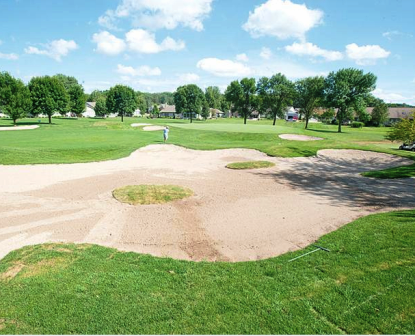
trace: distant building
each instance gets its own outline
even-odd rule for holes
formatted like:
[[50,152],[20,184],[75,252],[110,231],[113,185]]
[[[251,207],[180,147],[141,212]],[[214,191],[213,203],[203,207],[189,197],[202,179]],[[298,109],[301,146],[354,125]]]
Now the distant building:
[[95,109],[96,103],[97,102],[86,102],[86,104],[85,113],[84,111],[81,115],[84,117],[96,117]]
[[181,118],[181,115],[177,113],[176,112],[175,105],[162,104],[159,108],[160,110],[159,115],[160,117],[171,118]]
[[221,118],[225,117],[225,113],[222,111],[218,109],[216,109],[210,108],[210,118]]
[[[387,123],[394,123],[399,121],[402,119],[410,117],[414,112],[415,114],[415,108],[405,107],[389,107],[388,109],[389,119]],[[367,107],[366,109],[369,114],[371,114],[374,108],[372,107]]]

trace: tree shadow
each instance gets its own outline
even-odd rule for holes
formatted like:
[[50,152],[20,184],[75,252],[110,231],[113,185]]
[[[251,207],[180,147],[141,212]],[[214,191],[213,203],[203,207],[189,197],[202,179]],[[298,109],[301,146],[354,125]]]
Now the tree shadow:
[[[318,130],[309,128],[306,130],[315,132],[328,133],[338,133],[338,131],[334,130]],[[344,133],[343,131],[342,133]]]

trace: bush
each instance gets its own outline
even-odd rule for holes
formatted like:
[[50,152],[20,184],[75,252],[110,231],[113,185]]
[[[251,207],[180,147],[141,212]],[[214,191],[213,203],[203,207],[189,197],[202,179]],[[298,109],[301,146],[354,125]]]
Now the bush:
[[354,128],[363,128],[364,124],[363,122],[358,122],[354,121],[356,122],[352,122],[351,127]]

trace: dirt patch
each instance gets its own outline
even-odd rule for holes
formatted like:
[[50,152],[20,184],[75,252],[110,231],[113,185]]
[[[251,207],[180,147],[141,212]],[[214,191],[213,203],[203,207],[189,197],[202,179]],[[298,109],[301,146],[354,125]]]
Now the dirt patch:
[[18,264],[11,266],[11,267],[1,274],[0,275],[0,280],[10,280],[14,278],[24,267],[24,265],[22,264]]
[[313,141],[324,140],[323,138],[310,136],[305,135],[293,134],[281,134],[278,136],[282,139],[286,140],[303,141]]
[[166,128],[162,126],[146,126],[142,128],[144,129],[142,130],[147,131],[156,131],[163,130]]
[[0,127],[0,131],[12,131],[25,130],[29,130],[39,128],[39,125],[29,125],[25,126],[18,126],[4,127]]

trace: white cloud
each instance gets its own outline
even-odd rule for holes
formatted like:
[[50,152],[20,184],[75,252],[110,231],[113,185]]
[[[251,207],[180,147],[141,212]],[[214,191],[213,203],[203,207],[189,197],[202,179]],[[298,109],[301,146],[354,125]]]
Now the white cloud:
[[179,40],[177,41],[169,37],[165,38],[159,45],[155,39],[155,35],[149,32],[142,29],[134,29],[126,33],[126,41],[129,49],[136,52],[150,54],[170,50],[176,51],[184,49],[185,45],[184,41]]
[[178,75],[178,78],[179,82],[184,84],[184,83],[188,84],[189,83],[195,83],[199,81],[200,79],[200,78],[197,74],[191,73],[184,73],[186,74],[182,74]]
[[266,60],[269,60],[270,59],[272,55],[272,51],[268,48],[267,47],[263,47],[261,50],[260,55],[260,57]]
[[28,54],[32,54],[43,55],[51,58],[59,62],[62,60],[62,57],[67,56],[70,51],[78,49],[78,45],[72,40],[66,41],[68,40],[61,39],[55,40],[43,46],[46,48],[42,50],[36,47],[30,46],[23,50]]
[[248,56],[244,53],[236,55],[236,60],[239,61],[244,62],[248,62],[249,60]]
[[291,45],[285,46],[285,50],[290,53],[301,56],[321,57],[328,61],[335,61],[343,59],[343,55],[341,52],[335,51],[326,50],[319,47],[318,46],[308,42],[298,43],[296,42]]
[[11,60],[16,60],[20,57],[18,55],[13,53],[7,54],[0,52],[0,59]]
[[126,49],[126,45],[124,41],[120,39],[106,31],[94,34],[92,39],[97,45],[97,52],[108,55],[112,56],[117,55],[124,51]]
[[116,29],[116,24],[119,19],[124,19],[129,18],[134,26],[152,30],[163,29],[174,29],[180,25],[199,31],[203,30],[203,20],[208,16],[212,9],[212,0],[123,0],[119,6],[114,10],[107,10],[105,14],[98,19],[98,23],[109,29]]
[[290,38],[297,38],[303,40],[305,37],[305,33],[314,27],[322,23],[322,19],[324,14],[321,10],[308,9],[305,4],[299,5],[287,0],[269,0],[261,5],[256,7],[252,13],[250,11],[248,21],[242,27],[254,37],[269,36],[274,36],[282,40]]
[[216,58],[204,58],[197,63],[197,67],[216,76],[223,77],[241,77],[249,75],[251,73],[251,69],[245,65],[241,63],[230,60],[224,60]]
[[373,95],[384,100],[387,103],[403,103],[414,104],[415,102],[415,95],[409,96],[405,96],[400,93],[393,92],[389,91],[378,88],[373,91]]
[[134,68],[130,66],[126,66],[119,64],[118,63],[116,72],[122,75],[127,76],[133,76],[131,77],[138,76],[160,76],[161,72],[160,68],[156,67],[152,68],[148,66],[141,66],[137,68]]
[[383,33],[382,36],[388,39],[389,40],[393,40],[394,37],[401,36],[414,37],[412,36],[414,35],[405,33],[395,30],[393,31],[388,31]]
[[372,45],[358,46],[355,42],[346,46],[346,53],[349,58],[355,61],[359,65],[372,65],[376,63],[376,60],[386,58],[390,55],[390,52],[384,49],[378,45]]

